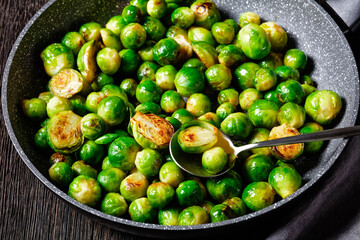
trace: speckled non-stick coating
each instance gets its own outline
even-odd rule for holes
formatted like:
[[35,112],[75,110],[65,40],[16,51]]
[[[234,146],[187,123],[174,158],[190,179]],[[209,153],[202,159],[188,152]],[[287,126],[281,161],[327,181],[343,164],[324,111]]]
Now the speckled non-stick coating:
[[[59,42],[66,32],[78,30],[80,25],[89,21],[98,21],[104,25],[111,16],[119,14],[127,2],[118,0],[51,0],[41,9],[27,25],[17,40],[10,54],[4,73],[2,88],[2,103],[5,122],[10,136],[18,152],[31,171],[48,187],[71,205],[96,219],[121,230],[136,234],[163,237],[178,237],[195,233],[199,235],[211,232],[213,228],[219,230],[240,225],[248,220],[268,214],[292,200],[308,189],[329,169],[344,148],[346,141],[341,139],[331,141],[320,156],[313,159],[302,159],[297,162],[297,166],[304,175],[304,186],[289,197],[276,203],[269,207],[254,213],[226,221],[195,226],[162,226],[154,224],[145,224],[106,215],[97,210],[79,203],[53,185],[48,179],[47,172],[48,168],[47,163],[48,154],[37,151],[33,144],[33,137],[38,127],[24,118],[19,107],[20,101],[25,98],[30,98],[45,90],[45,85],[49,78],[45,75],[39,54],[48,45],[55,42]],[[358,111],[359,97],[359,81],[356,64],[348,43],[340,30],[332,19],[318,4],[311,0],[274,0],[260,1],[238,0],[215,0],[223,16],[230,17],[238,21],[239,14],[246,11],[253,11],[259,14],[263,21],[274,21],[281,25],[288,33],[289,39],[289,46],[301,49],[310,57],[307,71],[318,85],[318,89],[328,89],[336,91],[343,98],[344,106],[340,119],[330,127],[342,127],[354,125]]]

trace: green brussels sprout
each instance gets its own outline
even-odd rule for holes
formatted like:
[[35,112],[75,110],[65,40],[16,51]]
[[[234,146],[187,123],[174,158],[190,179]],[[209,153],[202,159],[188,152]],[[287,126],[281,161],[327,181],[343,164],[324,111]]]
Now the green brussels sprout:
[[101,188],[99,184],[99,183],[93,178],[87,176],[81,175],[77,177],[70,183],[68,193],[68,195],[79,202],[92,207],[96,206],[97,204],[101,199]]
[[181,124],[184,124],[190,121],[194,120],[194,116],[187,110],[183,108],[177,110],[172,114],[172,118],[173,117],[181,122]]
[[258,64],[251,62],[246,62],[241,65],[234,71],[234,75],[238,85],[242,90],[244,90],[248,88],[254,88],[253,78],[254,78],[256,71],[260,69],[261,68]]
[[276,87],[276,91],[278,95],[278,99],[283,103],[292,102],[297,104],[301,104],[303,101],[305,97],[305,93],[301,85],[298,81],[292,80],[288,80],[284,82],[282,82]]
[[231,170],[225,174],[218,177],[212,178],[207,179],[206,184],[206,188],[211,198],[220,203],[227,199],[238,196],[241,192],[242,188],[242,181],[241,177],[238,173],[233,170]]
[[174,82],[177,71],[175,67],[172,65],[166,65],[164,66],[159,68],[156,72],[155,76],[157,85],[163,90],[165,91],[169,90],[173,90],[175,89],[175,85]]
[[227,116],[228,116],[233,113],[235,113],[236,107],[232,104],[230,102],[226,102],[222,104],[216,109],[216,113],[219,117],[222,122]]
[[317,88],[313,86],[306,84],[301,84],[302,87],[305,93],[305,98],[311,94],[312,93],[317,91]]
[[64,111],[57,114],[51,118],[47,126],[47,140],[50,147],[55,151],[60,153],[67,154],[77,151],[83,144],[84,138],[81,132],[80,127],[81,117],[77,115],[71,111]]
[[201,207],[206,210],[206,211],[209,215],[211,208],[215,206],[215,204],[208,200],[204,200],[200,205],[200,207]]
[[286,65],[282,65],[275,69],[275,72],[277,76],[277,79],[281,82],[283,82],[291,79],[294,80],[299,81],[300,77],[299,71],[298,70],[293,68]]
[[135,161],[136,155],[141,149],[140,145],[132,138],[130,137],[123,136],[114,140],[110,145],[108,151],[109,162],[115,167],[116,167],[124,171],[128,171],[135,167]]
[[146,196],[146,191],[149,185],[149,183],[146,177],[140,173],[133,173],[129,175],[121,182],[120,189],[120,193],[126,200],[130,202],[142,197]]
[[209,216],[205,209],[199,206],[190,206],[181,211],[178,218],[178,223],[180,226],[189,225],[195,225],[208,223],[210,219],[209,220]]
[[245,203],[247,207],[253,211],[257,211],[269,206],[274,203],[274,199],[276,194],[275,190],[271,187],[271,185],[266,182],[265,182],[259,181],[261,182],[253,182],[246,186],[242,194],[242,198]]
[[114,49],[118,52],[120,51],[122,47],[120,39],[121,38],[110,30],[106,28],[102,28],[100,31],[102,43],[104,46],[105,47]]
[[197,27],[193,26],[188,31],[188,37],[191,42],[194,43],[204,42],[209,44],[214,47],[218,44],[217,43],[214,38],[211,31],[205,28],[201,27]]
[[93,140],[99,137],[105,132],[106,126],[102,118],[97,115],[98,114],[92,113],[90,113],[86,115],[81,119],[81,131],[84,137]]
[[240,31],[240,27],[239,25],[235,20],[231,19],[225,19],[223,22],[233,27],[234,29],[235,35]]
[[71,49],[64,45],[60,43],[55,43],[48,46],[41,52],[40,56],[43,62],[44,67],[47,74],[51,77],[53,76],[60,71],[64,69],[66,69],[73,68],[75,62],[73,53]]
[[[250,144],[268,140],[268,139],[270,132],[268,129],[264,128],[254,128],[251,134],[248,139],[248,143]],[[267,147],[263,147],[265,148],[258,148],[249,150],[254,154],[263,154],[267,156],[272,156],[270,149]]]
[[220,128],[221,120],[219,116],[215,113],[211,112],[208,112],[203,115],[199,117],[198,116],[198,120],[201,120],[209,123],[213,125],[217,128]]
[[269,90],[275,86],[276,86],[277,80],[276,74],[275,73],[272,69],[264,68],[259,68],[255,73],[253,81],[254,87],[259,91],[265,91]]
[[242,199],[238,197],[233,197],[229,199],[227,199],[222,203],[228,205],[233,211],[237,217],[240,216],[242,216],[246,214],[246,205]]
[[269,39],[264,30],[258,25],[253,23],[250,23],[243,27],[242,27],[239,33],[239,36],[241,47],[247,57],[251,59],[259,60],[263,58],[268,55],[271,49],[271,44]]
[[143,62],[154,62],[153,53],[153,49],[156,43],[152,40],[147,40],[144,45],[138,50],[138,54]]
[[100,39],[100,31],[102,27],[99,23],[95,22],[89,22],[82,25],[79,30],[79,33],[82,35],[86,42],[92,41],[92,40],[96,41]]
[[279,124],[281,124],[285,123],[292,127],[296,128],[300,128],[304,124],[306,116],[306,115],[305,111],[303,107],[295,103],[289,102],[290,103],[286,103],[279,109],[278,116],[278,120]]
[[270,21],[269,22],[265,22],[260,25],[260,27],[264,29],[271,43],[271,50],[276,51],[282,51],[286,45],[287,43],[287,34],[285,30],[279,25],[274,22]]
[[167,8],[167,4],[165,0],[149,0],[147,4],[147,11],[150,16],[154,18],[159,19],[165,16]]
[[283,198],[286,198],[300,188],[302,184],[302,180],[301,176],[292,165],[283,163],[280,163],[279,166],[275,167],[270,173],[268,180],[269,183],[273,188],[276,192],[278,194]]
[[107,214],[118,217],[122,216],[127,212],[128,206],[128,205],[125,200],[119,193],[115,193],[111,192],[112,193],[107,193],[101,203],[101,211]]
[[106,84],[101,90],[107,97],[114,96],[120,97],[124,102],[126,104],[128,104],[128,98],[126,94],[119,86],[112,84]]
[[52,165],[49,170],[49,175],[52,182],[61,187],[67,187],[71,182],[73,178],[73,172],[69,164],[64,162],[57,162]]
[[342,108],[342,100],[338,94],[330,90],[322,90],[311,93],[308,97],[307,96],[304,107],[307,114],[312,119],[318,123],[322,125],[326,125],[331,123],[336,117],[340,112]]
[[47,103],[43,99],[37,98],[34,98],[30,99],[26,99],[22,100],[21,106],[23,111],[24,115],[29,118],[36,121],[39,121],[46,118],[47,116]]
[[149,101],[159,103],[161,98],[162,92],[161,88],[153,81],[149,79],[143,79],[138,85],[136,89],[136,99],[141,103],[147,102]]
[[269,100],[261,99],[252,104],[248,110],[248,114],[249,118],[254,126],[256,127],[260,127],[270,129],[277,125],[277,118],[279,109],[278,105],[274,102]]
[[182,96],[177,92],[173,90],[168,90],[162,94],[160,102],[161,109],[167,113],[172,113],[180,109],[185,107],[185,102]]
[[127,78],[121,81],[123,82],[120,83],[120,87],[127,95],[128,96],[134,98],[136,94],[136,89],[138,85],[138,83],[132,78]]
[[284,60],[284,65],[286,65],[298,70],[300,72],[304,70],[307,64],[307,57],[305,53],[301,50],[297,49],[290,49],[285,53]]
[[44,100],[47,104],[49,101],[53,96],[51,93],[52,92],[46,91],[48,92],[43,92],[38,95],[38,98]]
[[302,75],[301,78],[301,83],[306,84],[312,86],[314,86],[314,82],[312,78],[310,76],[306,75]]
[[[299,131],[302,134],[304,134],[316,132],[323,131],[323,127],[319,124],[315,122],[308,122],[310,123],[305,123]],[[323,141],[313,141],[315,142],[311,142],[305,143],[304,148],[304,152],[307,153],[315,153],[319,152],[323,144]]]
[[[304,147],[304,143],[298,143],[296,144],[290,144],[278,146],[271,147],[270,149],[273,156],[282,161],[287,162],[291,161],[297,158],[303,153]],[[270,132],[268,140],[299,135],[300,135],[299,131],[297,129],[290,126],[286,124],[282,124],[282,125],[272,128]]]
[[217,43],[222,44],[226,44],[224,45],[230,44],[233,40],[235,36],[235,32],[234,28],[230,25],[226,23],[222,22],[216,22],[218,23],[214,23],[211,29],[212,34]]
[[241,93],[239,97],[239,103],[242,110],[247,111],[248,111],[252,104],[258,100],[263,98],[263,97],[262,93],[254,88],[248,88],[241,92]]
[[196,68],[203,72],[205,72],[207,68],[206,67],[204,64],[200,59],[196,58],[192,58],[188,60],[183,64],[182,68],[187,67],[191,67]]
[[190,6],[191,10],[195,13],[195,25],[198,26],[203,27],[210,30],[213,24],[217,22],[221,21],[221,17],[217,7],[213,1],[209,0],[197,0]]
[[244,160],[242,164],[242,175],[247,181],[248,182],[252,182],[267,181],[269,174],[272,170],[274,168],[274,164],[271,158],[270,157],[263,154],[254,154]]
[[56,163],[59,162],[64,162],[71,166],[73,164],[73,160],[71,156],[69,155],[58,153],[56,153],[56,152],[52,154],[49,160],[50,166],[51,166]]
[[152,62],[143,62],[139,67],[137,71],[137,77],[139,81],[142,81],[144,79],[149,79],[153,81],[156,81],[156,73],[159,68],[160,67],[156,64]]
[[140,65],[141,60],[140,59],[136,52],[132,49],[124,49],[119,52],[120,59],[121,64],[120,65],[119,72],[120,72],[125,75],[129,75],[133,73],[137,70]]
[[127,25],[121,30],[120,39],[124,47],[127,48],[135,50],[139,48],[145,43],[147,35],[145,30],[143,26],[137,23],[131,23]]
[[213,65],[218,63],[218,55],[216,51],[215,47],[214,47],[206,42],[197,42],[192,44],[192,48],[195,53],[197,56],[204,64],[207,68],[211,67]]
[[173,199],[175,194],[175,192],[174,188],[170,185],[166,183],[161,182],[157,182],[150,185],[147,190],[147,197],[149,200],[151,205],[155,207],[156,208],[161,209],[168,205]]
[[250,134],[253,128],[253,126],[251,122],[249,117],[245,114],[240,112],[235,112],[237,113],[232,113],[225,118],[222,122],[220,126],[221,131],[222,131],[226,134],[232,138],[236,140],[242,140],[248,137]]
[[205,80],[204,75],[199,69],[190,67],[184,67],[178,71],[175,77],[174,83],[177,90],[182,96],[188,97],[192,94],[194,93],[201,92],[203,89],[205,85]]
[[175,118],[170,116],[169,116],[165,118],[168,122],[169,121],[174,128],[175,131],[179,129],[181,126],[181,122]]
[[193,114],[193,116],[197,118],[206,113],[210,111],[211,111],[211,102],[209,98],[209,97],[204,94],[200,93],[193,93],[188,99],[186,104],[186,108],[189,112]]
[[97,144],[92,140],[87,140],[81,147],[79,150],[79,157],[88,164],[95,166],[99,161],[103,159],[104,153],[104,147],[101,145]]
[[189,28],[195,21],[195,13],[188,7],[180,7],[178,8],[177,8],[173,11],[171,16],[171,20],[173,24],[185,29]]
[[143,19],[142,24],[146,32],[148,39],[156,41],[156,42],[164,38],[167,29],[166,28],[160,20],[149,16],[148,16]]
[[113,126],[121,124],[125,118],[126,117],[127,107],[124,101],[120,97],[116,96],[110,96],[101,100],[98,105],[97,114],[103,119],[105,123],[111,126]]
[[121,59],[118,53],[115,49],[106,47],[99,51],[99,52],[96,57],[96,60],[100,70],[106,74],[112,75],[116,73],[117,72],[119,68],[121,63]]
[[81,175],[90,177],[96,179],[98,174],[96,169],[95,169],[91,166],[87,164],[82,160],[81,160],[74,162],[71,167],[71,170],[72,168],[74,174],[77,176]]
[[123,9],[122,14],[123,19],[127,24],[134,23],[138,23],[141,21],[142,17],[142,13],[139,7],[138,7],[134,5],[128,5]]
[[231,44],[225,46],[221,49],[219,54],[218,57],[219,63],[227,67],[235,67],[239,65],[241,63],[245,61],[245,56],[241,48]]
[[[74,108],[70,100],[69,100],[65,98],[54,96],[55,97],[51,98],[46,106],[46,111],[49,118],[51,118],[56,115],[56,114],[64,111],[73,110]],[[30,106],[32,106],[31,104]],[[34,106],[36,106],[35,104]]]
[[279,101],[278,96],[278,92],[277,94],[276,90],[271,90],[273,91],[269,91],[264,94],[264,99],[275,102],[278,105],[279,109],[282,105],[283,104]]
[[116,15],[112,17],[111,17],[107,23],[106,23],[105,27],[110,30],[115,34],[119,36],[121,32],[121,31],[127,24],[121,15]]
[[139,172],[145,176],[146,177],[150,177],[158,175],[161,166],[163,161],[162,158],[161,154],[155,150],[151,149],[143,149],[143,150],[137,153],[135,160],[135,165]]
[[145,102],[141,104],[140,104],[135,108],[135,112],[139,111],[140,112],[144,114],[152,113],[153,114],[159,115],[161,112],[161,107],[157,104],[153,102]]
[[135,200],[129,205],[129,212],[130,216],[133,221],[147,223],[151,223],[155,222],[157,216],[157,212],[156,208],[151,205],[150,201],[146,197],[142,197]]
[[259,63],[258,64],[263,68],[269,68],[275,71],[278,67],[283,66],[283,60],[282,62],[283,56],[281,53],[277,53],[270,51],[270,52],[265,58],[261,59]]
[[229,87],[231,83],[232,76],[231,71],[230,69],[221,64],[216,64],[211,66],[206,70],[205,75],[208,83],[212,89],[219,91],[223,90]]
[[105,192],[115,192],[119,193],[120,191],[120,185],[122,181],[126,176],[126,174],[121,170],[117,168],[109,168],[105,170],[103,170],[98,174],[97,179],[97,180],[101,187]]
[[128,4],[136,6],[140,9],[143,16],[148,15],[147,10],[147,6],[148,0],[130,0],[130,3]]
[[74,55],[77,55],[79,52],[81,48],[85,43],[85,41],[81,34],[77,32],[69,32],[62,38],[61,42],[64,46],[68,47],[72,51]]
[[158,213],[158,221],[160,225],[173,226],[179,225],[178,224],[178,219],[181,211],[180,208],[176,207],[165,207],[167,208],[160,209]]
[[77,59],[77,65],[80,72],[88,83],[90,84],[93,82],[97,75],[96,52],[97,54],[98,48],[98,47],[95,41],[91,40],[91,41],[85,43],[81,48],[78,54]]
[[190,58],[192,57],[193,53],[191,41],[189,39],[187,30],[181,28],[175,25],[172,25],[167,32],[166,36],[169,38],[173,38],[180,46],[179,61],[179,63],[182,63],[186,61]]
[[187,180],[185,181],[180,183],[178,187],[176,189],[176,195],[178,203],[183,207],[188,207],[192,205],[196,205],[201,203],[204,199],[203,191],[197,182],[193,180]]
[[153,48],[153,56],[154,60],[162,66],[168,65],[171,64],[176,64],[179,58],[180,50],[180,45],[172,38],[164,38],[157,42]]
[[216,174],[224,170],[224,169],[228,162],[228,157],[225,151],[220,147],[215,147],[205,151],[202,156],[202,165],[206,171],[207,171],[212,174]]
[[79,95],[76,95],[69,99],[71,103],[73,106],[73,112],[77,114],[78,115],[82,116],[86,115],[87,111],[85,104],[85,98]]
[[260,25],[260,16],[257,14],[253,12],[243,12],[245,13],[241,13],[239,17],[239,24],[241,28],[245,27],[247,24],[251,23],[255,24]]
[[159,173],[159,177],[160,181],[168,184],[175,188],[184,180],[184,175],[181,169],[177,166],[175,162],[171,161],[172,162],[168,162],[164,163],[160,169]]
[[202,153],[211,148],[217,143],[218,139],[218,132],[217,128],[210,124],[206,122],[197,120],[194,120],[182,125],[181,130],[178,135],[177,140],[181,148],[184,152],[191,153]]
[[231,207],[225,204],[218,204],[211,208],[209,215],[210,215],[211,222],[218,222],[223,221],[236,217],[236,216],[235,212],[231,209]]
[[85,105],[86,110],[93,113],[97,113],[98,109],[98,106],[101,100],[107,97],[103,92],[92,92],[87,96],[86,100]]

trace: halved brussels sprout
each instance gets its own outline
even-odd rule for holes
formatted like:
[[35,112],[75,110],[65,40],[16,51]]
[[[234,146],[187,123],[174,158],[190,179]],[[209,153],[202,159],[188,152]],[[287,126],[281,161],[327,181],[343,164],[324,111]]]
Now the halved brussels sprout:
[[101,199],[101,188],[98,182],[93,178],[87,176],[81,175],[77,177],[70,183],[68,193],[68,195],[79,202],[92,207],[95,207],[97,204]]
[[180,50],[180,45],[172,38],[164,38],[157,42],[153,48],[152,53],[153,51],[153,56],[154,60],[160,64],[162,66],[168,65],[171,64],[176,64],[179,58]]
[[251,59],[259,60],[263,58],[268,55],[271,49],[271,44],[269,39],[264,30],[258,25],[253,23],[249,23],[240,30],[239,34],[241,47],[247,57]]
[[173,117],[181,122],[181,124],[184,124],[194,119],[194,116],[187,110],[183,108],[181,109],[179,109],[175,111],[172,115],[172,117]]
[[243,12],[245,13],[241,13],[239,17],[239,24],[241,28],[245,27],[247,24],[251,23],[255,24],[260,25],[260,16],[257,14],[253,12]]
[[96,179],[98,174],[97,170],[95,169],[91,166],[87,164],[82,160],[81,160],[74,162],[71,167],[71,168],[76,176],[82,175],[90,177]]
[[96,60],[97,64],[102,72],[106,74],[111,75],[115,74],[119,69],[121,63],[121,59],[119,55],[117,50],[113,49],[114,48],[105,47],[99,51],[96,57]]
[[101,206],[101,211],[107,214],[114,216],[119,217],[123,215],[127,212],[128,206],[123,196],[122,196],[118,193],[107,193],[102,201]]
[[273,169],[274,168],[274,164],[271,158],[270,157],[263,154],[254,154],[247,158],[246,158],[242,164],[242,176],[249,182],[267,181],[268,177],[270,173]]
[[171,20],[173,24],[180,26],[182,28],[186,29],[190,27],[195,21],[195,15],[193,11],[188,7],[180,7],[176,9],[175,9],[172,14],[171,16]]
[[167,8],[167,4],[165,0],[149,0],[147,4],[147,11],[150,16],[155,18],[159,19],[165,16]]
[[177,90],[182,96],[188,97],[192,94],[194,93],[201,92],[203,89],[205,85],[205,80],[204,75],[199,69],[190,67],[184,67],[178,71],[175,77],[174,83]]
[[113,166],[118,168],[124,171],[128,171],[134,168],[135,166],[135,161],[136,155],[141,149],[140,145],[133,139],[134,138],[124,136],[116,139],[110,144],[108,151],[108,155],[109,161]]
[[236,140],[242,140],[247,138],[250,134],[253,128],[253,124],[251,122],[249,118],[246,114],[239,112],[234,112],[236,113],[232,113],[225,118],[222,122],[220,126],[221,131],[222,131],[226,134],[232,138]]
[[120,51],[122,47],[120,39],[121,38],[110,30],[105,28],[104,28],[100,30],[102,44],[106,47],[114,49],[118,52]]
[[71,182],[73,178],[73,172],[69,164],[68,164],[64,162],[56,162],[58,163],[54,163],[50,168],[48,172],[51,180],[53,182],[57,185],[61,187],[67,187]]
[[265,68],[261,68],[256,71],[253,79],[253,83],[255,87],[258,91],[265,91],[269,90],[275,86],[276,86],[277,81],[277,77],[275,73],[272,69]]
[[241,48],[231,44],[229,45],[227,45],[222,48],[221,48],[220,52],[218,56],[219,63],[227,67],[235,67],[239,65],[241,63],[245,61],[245,56]]
[[238,99],[239,99],[239,103],[242,110],[247,111],[248,111],[252,104],[258,100],[263,98],[263,96],[261,92],[253,88],[248,88],[241,92],[241,93]]
[[211,208],[209,215],[210,215],[211,222],[218,222],[227,220],[235,217],[236,216],[235,212],[231,209],[231,207],[225,204],[217,204]]
[[121,182],[120,189],[120,193],[125,199],[126,200],[130,202],[140,198],[146,196],[146,191],[149,185],[149,183],[146,177],[140,173],[133,173],[129,175]]
[[297,104],[301,104],[303,101],[305,97],[305,93],[301,85],[298,81],[292,80],[288,80],[284,82],[282,82],[276,87],[276,91],[278,95],[278,99],[283,103],[292,102]]
[[177,92],[173,90],[168,90],[162,94],[160,102],[161,109],[165,111],[167,113],[172,113],[179,109],[184,108],[185,106],[185,102],[182,96]]
[[186,109],[193,114],[196,118],[210,111],[211,111],[211,102],[209,98],[209,97],[204,94],[200,93],[193,93],[188,99],[186,105]]
[[301,50],[297,49],[290,49],[285,53],[284,60],[284,64],[300,71],[300,72],[304,70],[307,64],[307,57],[305,53]]
[[118,125],[122,123],[126,116],[127,111],[127,107],[123,99],[117,96],[110,96],[105,98],[100,101],[98,106],[97,113],[104,121],[106,123],[111,126],[113,126]]
[[163,164],[163,165],[160,169],[159,173],[159,177],[160,181],[168,184],[175,188],[184,180],[184,175],[182,171],[175,162],[171,161]]
[[227,88],[229,89],[225,89],[221,91],[220,91],[217,97],[217,100],[220,105],[226,102],[229,102],[236,107],[237,106],[239,105],[239,95],[238,91],[233,88]]
[[207,171],[212,174],[216,174],[220,172],[224,169],[228,162],[228,157],[226,153],[223,148],[219,147],[215,147],[205,151],[202,156],[202,165],[206,171]]
[[212,199],[219,203],[223,202],[227,199],[238,196],[241,192],[243,186],[241,177],[236,171],[232,170],[230,170],[230,171],[218,177],[213,178],[209,178],[206,182],[206,188],[208,192]]
[[206,70],[205,75],[208,83],[212,89],[219,91],[223,90],[229,87],[231,83],[232,77],[231,70],[225,66],[221,64],[216,64],[211,66]]
[[198,42],[192,44],[192,48],[195,53],[198,57],[205,65],[208,68],[213,65],[218,63],[218,55],[215,48],[211,45],[205,42]]
[[66,69],[73,68],[75,62],[73,53],[71,49],[64,45],[60,43],[54,43],[45,48],[41,53],[40,56],[43,61],[44,67],[47,74],[51,77],[53,76],[60,71],[64,69]]
[[157,182],[150,185],[147,190],[147,197],[149,200],[152,206],[157,207],[155,208],[161,209],[168,205],[173,199],[175,194],[175,192],[174,188],[170,185],[166,183],[162,182]]
[[221,120],[219,116],[215,113],[211,112],[208,112],[198,118],[198,120],[204,121],[209,123],[213,125],[217,128],[220,128]]
[[274,102],[269,100],[262,99],[253,103],[250,107],[248,111],[248,115],[251,121],[254,125],[256,127],[262,127],[270,129],[277,125],[277,118],[279,109],[278,105]]
[[285,30],[280,26],[274,22],[270,21],[271,22],[265,22],[260,25],[260,27],[264,29],[271,43],[271,49],[274,51],[281,51],[286,46],[287,42],[287,34]]
[[[315,132],[323,131],[323,127],[319,124],[315,122],[308,122],[310,123],[305,123],[301,129],[298,131],[302,134],[305,134]],[[323,141],[313,141],[315,142],[311,142],[305,143],[304,150],[305,153],[315,153],[319,152],[323,144]]]
[[110,30],[115,34],[119,36],[121,32],[121,31],[127,24],[124,19],[123,19],[121,15],[116,15],[112,17],[111,17],[107,23],[106,23],[105,27]]
[[241,65],[234,71],[234,75],[238,85],[242,90],[244,90],[248,88],[253,88],[254,86],[253,79],[257,70],[261,68],[258,64],[251,62],[246,62]]
[[204,197],[203,192],[199,184],[194,180],[187,180],[185,181],[180,183],[176,190],[176,196],[179,204],[183,207],[187,207],[193,205],[197,205],[204,201]]
[[276,194],[275,190],[271,187],[271,185],[266,182],[261,181],[259,182],[253,182],[246,186],[242,194],[242,198],[247,206],[247,207],[253,211],[257,211],[269,206],[274,203],[274,199]]
[[46,118],[47,114],[47,103],[43,100],[39,98],[33,98],[31,99],[26,99],[22,100],[21,106],[23,111],[24,115],[29,118],[36,121]]
[[66,98],[70,98],[81,91],[83,88],[83,86],[88,84],[83,77],[78,71],[71,69],[64,69],[59,72],[52,77],[48,85],[50,92],[55,96]]
[[191,10],[195,13],[195,25],[198,26],[206,28],[210,30],[213,24],[217,22],[221,21],[221,17],[216,5],[213,1],[209,0],[197,0],[190,6]]
[[303,107],[295,103],[290,102],[285,104],[280,108],[278,115],[278,121],[280,125],[284,123],[288,124],[290,126],[295,128],[299,128],[303,125],[305,121],[306,115],[305,111]]
[[235,32],[234,28],[230,25],[224,22],[216,22],[218,23],[214,23],[211,29],[212,34],[214,37],[217,43],[226,45],[231,43],[233,40],[235,36]]
[[207,29],[202,27],[198,27],[192,26],[188,31],[188,37],[189,39],[192,43],[205,42],[209,44],[214,47],[217,45],[217,44],[210,30]]
[[121,30],[120,39],[124,47],[127,48],[135,50],[139,48],[145,43],[147,35],[145,30],[143,26],[137,23],[131,23],[127,25]]
[[96,41],[100,39],[100,32],[101,28],[102,28],[100,24],[96,22],[89,22],[82,25],[79,30],[79,33],[82,35],[86,42],[92,41],[92,40]]
[[77,55],[81,48],[85,43],[85,41],[81,34],[77,32],[69,32],[62,38],[61,43],[71,49],[74,55]]
[[[248,139],[248,143],[250,144],[268,140],[268,139],[270,132],[268,129],[264,128],[254,128],[251,134]],[[270,149],[267,147],[263,147],[265,148],[258,148],[249,150],[254,154],[263,154],[267,156],[272,156]]]
[[83,76],[87,82],[91,84],[96,77],[97,73],[96,55],[98,48],[96,42],[92,40],[84,44],[80,50],[77,59],[77,65],[80,72]]

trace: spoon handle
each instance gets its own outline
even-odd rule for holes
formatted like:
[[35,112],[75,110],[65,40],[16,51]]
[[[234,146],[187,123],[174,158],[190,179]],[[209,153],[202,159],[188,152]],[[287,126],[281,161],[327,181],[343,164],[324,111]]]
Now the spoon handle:
[[247,150],[258,148],[276,146],[289,144],[302,143],[317,141],[329,140],[339,138],[349,137],[351,136],[360,135],[360,126],[354,126],[342,128],[332,129],[311,133],[288,137],[259,142],[238,147],[234,150],[236,155],[241,152]]

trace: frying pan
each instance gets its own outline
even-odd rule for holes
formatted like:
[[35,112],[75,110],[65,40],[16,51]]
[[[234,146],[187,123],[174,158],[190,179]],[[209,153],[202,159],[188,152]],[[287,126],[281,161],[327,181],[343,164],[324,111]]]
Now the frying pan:
[[[37,151],[32,142],[33,137],[38,128],[37,124],[29,122],[22,114],[19,105],[20,101],[25,98],[30,98],[45,90],[45,85],[48,78],[45,74],[39,54],[47,45],[59,41],[68,31],[75,31],[85,22],[96,21],[104,25],[111,16],[119,14],[127,2],[116,0],[50,0],[31,20],[26,26],[16,41],[10,54],[5,68],[2,85],[2,104],[4,120],[10,137],[16,149],[24,162],[35,175],[42,182],[58,196],[75,208],[100,222],[119,230],[139,235],[166,238],[197,236],[211,234],[220,231],[224,232],[230,229],[236,229],[252,222],[256,219],[270,215],[279,209],[287,205],[313,186],[333,164],[347,143],[347,139],[339,139],[330,141],[320,156],[313,159],[300,159],[296,164],[303,176],[304,184],[299,190],[290,196],[262,210],[240,217],[217,223],[193,226],[162,226],[154,224],[139,223],[126,219],[113,217],[75,201],[49,181],[47,161],[49,154]],[[318,4],[312,0],[275,0],[259,1],[237,0],[214,0],[223,16],[237,20],[240,13],[247,11],[253,11],[259,14],[263,21],[275,21],[287,31],[289,38],[289,48],[295,47],[304,51],[309,56],[309,63],[305,72],[311,76],[318,85],[318,89],[329,89],[335,91],[342,97],[344,105],[340,119],[329,127],[345,127],[354,125],[358,111],[359,99],[359,79],[356,64],[350,48],[340,28],[325,10]]]

